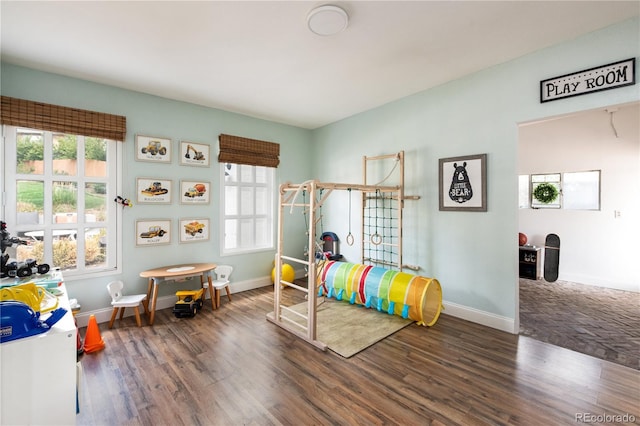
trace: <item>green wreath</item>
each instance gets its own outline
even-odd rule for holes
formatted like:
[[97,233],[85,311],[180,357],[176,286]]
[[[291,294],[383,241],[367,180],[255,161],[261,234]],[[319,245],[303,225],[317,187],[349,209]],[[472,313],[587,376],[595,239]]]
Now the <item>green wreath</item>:
[[554,185],[547,183],[541,183],[533,190],[533,197],[540,202],[544,204],[548,204],[556,200],[559,194],[558,189]]

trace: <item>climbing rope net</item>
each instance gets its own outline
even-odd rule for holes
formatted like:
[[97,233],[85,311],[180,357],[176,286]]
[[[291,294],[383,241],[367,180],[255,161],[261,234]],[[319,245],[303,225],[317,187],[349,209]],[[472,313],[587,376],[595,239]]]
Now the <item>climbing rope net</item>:
[[402,262],[400,245],[401,233],[401,207],[397,192],[385,192],[377,190],[373,193],[363,193],[363,203],[362,256],[362,263],[375,266],[400,268]]

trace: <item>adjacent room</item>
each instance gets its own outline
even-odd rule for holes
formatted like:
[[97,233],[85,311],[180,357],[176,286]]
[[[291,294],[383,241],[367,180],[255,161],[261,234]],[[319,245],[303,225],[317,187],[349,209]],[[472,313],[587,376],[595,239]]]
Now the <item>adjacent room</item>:
[[[528,240],[520,247],[520,307],[521,333],[548,342],[635,368],[640,354],[636,343],[640,337],[636,324],[640,319],[640,295],[637,290],[637,269],[634,264],[635,239],[629,237],[640,234],[636,217],[624,213],[636,211],[637,200],[629,195],[629,182],[640,181],[640,164],[638,160],[640,140],[639,120],[640,114],[638,103],[631,103],[521,124],[519,135],[519,171],[520,187],[519,212],[520,230]],[[549,282],[544,270],[545,238],[551,232],[559,236],[560,244],[557,278]],[[542,183],[558,187],[557,198],[545,204],[531,196]],[[535,262],[526,262],[534,252]]]
[[[367,1],[36,2],[2,1],[0,47],[2,234],[0,424],[156,425],[317,424],[510,424],[637,423],[640,416],[637,320],[640,283],[635,262],[640,255],[640,170],[638,58],[640,54],[640,1],[503,2]],[[552,290],[575,286],[623,293],[624,302],[597,305],[598,315],[590,317],[577,309],[577,294],[559,297],[560,309],[542,303]],[[568,316],[577,319],[578,329],[532,332],[531,318],[565,324]],[[614,322],[627,318],[631,331],[599,332],[610,312]],[[559,263],[545,253],[549,233],[560,237]],[[594,337],[602,346],[586,348],[580,336]]]

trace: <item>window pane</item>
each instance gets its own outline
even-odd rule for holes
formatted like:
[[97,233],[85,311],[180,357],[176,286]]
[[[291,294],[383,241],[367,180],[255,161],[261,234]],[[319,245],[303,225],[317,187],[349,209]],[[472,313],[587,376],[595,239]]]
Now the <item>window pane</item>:
[[254,246],[253,241],[254,243],[253,231],[254,233],[254,223],[253,219],[242,219],[240,222],[240,247],[246,248],[250,248]]
[[53,247],[53,265],[60,268],[62,270],[77,269],[77,245],[75,235],[75,231],[71,230],[61,230],[59,232],[54,230]]
[[253,182],[253,170],[254,166],[244,165],[240,165],[240,175],[241,173],[240,181],[244,183],[249,183]]
[[43,263],[44,255],[44,244],[42,240],[44,232],[35,230],[22,232],[20,238],[28,244],[13,246],[14,253],[10,247],[8,250],[11,258],[15,257],[18,262],[31,258],[35,259],[39,263]]
[[225,181],[228,182],[237,182],[238,165],[229,163],[225,163],[224,167]]
[[85,176],[96,177],[107,177],[107,141],[103,139],[97,138],[85,137]]
[[575,172],[563,174],[563,208],[568,209],[600,210],[600,171],[589,171],[587,172]]
[[543,182],[560,182],[560,176],[559,172],[554,174],[548,174],[532,175],[530,180],[534,183]]
[[53,137],[53,173],[57,175],[77,176],[77,137],[74,135],[69,135],[55,134]]
[[256,187],[255,190],[256,195],[255,199],[256,205],[256,215],[266,215],[270,207],[268,204],[269,199],[268,196],[268,192],[267,188],[263,187]]
[[238,187],[234,186],[225,186],[225,215],[230,216],[238,214]]
[[268,222],[266,218],[257,218],[256,221],[256,230],[255,228],[256,239],[255,243],[257,247],[265,247],[270,245],[269,231]]
[[85,265],[88,267],[101,267],[106,266],[106,252],[107,248],[106,243],[107,228],[90,228],[85,231]]
[[262,166],[258,166],[256,167],[255,168],[255,175],[256,173],[255,179],[256,183],[263,183],[261,184],[267,183],[267,168]]
[[254,214],[254,192],[252,187],[242,187],[241,190],[241,198],[240,203],[241,215],[250,215]]
[[225,242],[225,248],[232,249],[237,248],[237,231],[238,221],[234,219],[225,220],[225,234],[224,238]]
[[96,222],[98,221],[103,222],[107,221],[106,190],[106,185],[103,183],[85,183],[85,222]]
[[77,184],[74,182],[69,182],[53,181],[53,200],[54,223],[77,223]]
[[531,188],[531,208],[560,208],[561,204],[560,189],[560,176],[559,172],[554,174],[550,174],[532,175],[531,178],[532,183]]
[[22,174],[33,174],[42,175],[44,171],[44,138],[42,132],[32,131],[24,129],[18,129],[16,147],[17,155],[16,159],[17,173]]
[[530,204],[529,202],[530,198],[529,191],[529,175],[521,175],[518,177],[519,189],[519,208],[529,208]]
[[40,181],[33,181],[21,180],[16,182],[17,194],[16,193],[17,207],[17,225],[43,224],[44,186],[44,182]]

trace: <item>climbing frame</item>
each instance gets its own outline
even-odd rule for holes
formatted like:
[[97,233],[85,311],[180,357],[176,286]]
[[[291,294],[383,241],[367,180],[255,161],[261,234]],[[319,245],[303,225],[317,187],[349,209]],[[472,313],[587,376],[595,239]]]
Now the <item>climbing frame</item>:
[[[322,218],[320,209],[333,191],[361,191],[363,202],[361,239],[363,247],[361,260],[377,265],[402,269],[402,209],[404,201],[404,151],[396,154],[374,157],[363,157],[364,184],[334,183],[323,183],[316,180],[311,180],[298,184],[282,183],[279,190],[278,243],[275,257],[274,310],[266,316],[268,320],[321,349],[326,351],[327,345],[317,339],[317,331],[316,316],[318,300],[323,300],[316,297],[317,291],[322,282],[323,269],[328,261],[316,256],[320,245],[316,238],[316,229]],[[285,218],[296,210],[307,216],[307,231],[308,239],[305,259],[284,255],[284,236]],[[394,159],[395,163],[390,173],[380,183],[373,185],[367,184],[367,169],[370,161]],[[282,304],[282,291],[284,286],[303,292],[307,301],[307,314],[302,314]],[[308,285],[304,287],[282,279],[282,266],[285,262],[304,266],[307,271]],[[376,209],[374,214],[372,207],[385,201],[389,207],[393,203],[394,218],[384,221],[377,229],[375,223],[365,224],[365,213],[379,219],[385,211]],[[398,185],[382,185],[395,170],[399,165],[400,180]],[[381,252],[387,258],[378,258]],[[365,246],[376,246],[368,248],[365,256]],[[420,197],[408,197],[405,199],[417,199]],[[386,256],[392,252],[397,253],[393,256]]]

